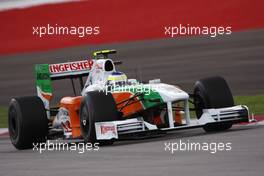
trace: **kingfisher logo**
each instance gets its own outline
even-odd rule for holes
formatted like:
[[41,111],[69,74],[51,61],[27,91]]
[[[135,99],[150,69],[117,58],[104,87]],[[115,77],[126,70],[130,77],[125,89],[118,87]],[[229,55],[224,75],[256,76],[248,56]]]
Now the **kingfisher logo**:
[[101,127],[101,134],[104,134],[102,135],[109,133],[116,134],[116,130],[114,125],[101,125],[100,129]]
[[83,61],[71,62],[65,63],[53,64],[49,65],[49,69],[51,74],[62,73],[66,72],[70,72],[86,70],[91,70],[91,69],[93,65],[93,60],[85,60]]

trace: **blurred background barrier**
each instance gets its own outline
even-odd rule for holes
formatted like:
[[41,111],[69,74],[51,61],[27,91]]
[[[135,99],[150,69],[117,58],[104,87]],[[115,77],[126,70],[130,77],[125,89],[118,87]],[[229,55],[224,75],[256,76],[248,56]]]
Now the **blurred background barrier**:
[[[168,0],[164,1],[160,0],[153,1],[147,0],[136,1],[128,0],[93,0],[81,1],[57,0],[53,1],[49,0],[42,0],[38,1],[28,0],[5,0],[0,2],[0,23],[1,21],[0,36],[1,40],[0,45],[0,55],[4,55],[24,52],[43,51],[53,49],[84,45],[133,41],[164,38],[169,36],[164,35],[164,26],[188,25],[197,26],[231,26],[233,31],[264,28],[264,16],[263,11],[264,1],[258,0],[231,0],[227,1],[211,0],[198,1],[194,0],[188,0],[184,1],[178,0]],[[95,36],[89,36],[81,38],[73,35],[52,35],[41,37],[33,34],[33,26],[48,26],[46,24],[64,26],[100,26],[100,34]]]

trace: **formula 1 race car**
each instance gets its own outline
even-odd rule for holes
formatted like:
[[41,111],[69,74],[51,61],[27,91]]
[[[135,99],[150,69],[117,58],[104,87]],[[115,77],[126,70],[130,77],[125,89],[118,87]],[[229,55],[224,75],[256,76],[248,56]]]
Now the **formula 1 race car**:
[[[33,147],[32,143],[41,142],[45,142],[49,139],[82,139],[87,143],[111,144],[116,140],[149,136],[169,131],[201,127],[207,132],[214,131],[221,131],[229,129],[235,123],[245,122],[249,121],[249,111],[247,107],[243,105],[239,105],[235,106],[232,94],[225,80],[221,77],[212,77],[199,80],[195,84],[193,93],[189,94],[177,86],[163,83],[158,79],[151,80],[147,83],[142,83],[135,79],[128,79],[125,74],[116,70],[115,66],[122,62],[109,59],[109,55],[117,52],[114,50],[104,50],[93,53],[93,59],[55,64],[39,64],[35,66],[35,71],[37,92],[37,96],[13,98],[10,103],[8,115],[9,131],[12,144],[18,149],[25,149]],[[81,95],[72,97],[63,97],[60,101],[58,107],[51,107],[52,91],[52,82],[60,79],[79,79],[80,85],[82,89]],[[197,117],[195,118],[190,118],[190,111],[194,111]],[[87,81],[83,83],[83,77],[87,77]],[[74,83],[72,80],[73,89],[75,93]]]

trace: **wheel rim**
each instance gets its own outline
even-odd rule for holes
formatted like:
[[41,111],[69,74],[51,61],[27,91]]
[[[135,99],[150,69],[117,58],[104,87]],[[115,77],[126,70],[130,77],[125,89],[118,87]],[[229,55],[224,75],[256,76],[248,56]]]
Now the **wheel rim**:
[[18,135],[18,122],[17,113],[14,107],[11,107],[9,111],[9,130],[10,136],[12,139],[16,139]]
[[82,109],[81,112],[80,116],[81,116],[80,120],[81,119],[80,125],[81,124],[83,134],[86,136],[88,134],[89,128],[89,114],[87,108],[83,107],[86,105],[83,105],[81,109]]

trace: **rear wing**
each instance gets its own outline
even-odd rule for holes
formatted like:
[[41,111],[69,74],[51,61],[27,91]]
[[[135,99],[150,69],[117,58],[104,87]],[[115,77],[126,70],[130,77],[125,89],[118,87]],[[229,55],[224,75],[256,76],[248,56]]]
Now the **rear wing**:
[[84,60],[82,61],[68,62],[64,63],[54,64],[50,64],[49,67],[50,76],[51,80],[62,79],[75,77],[86,76],[88,75],[91,69],[93,64],[93,60]]
[[81,80],[83,76],[88,76],[90,71],[91,70],[94,63],[94,60],[90,59],[91,60],[86,60],[70,62],[51,64],[39,64],[35,65],[35,73],[37,92],[38,95],[43,101],[46,109],[49,109],[49,103],[52,97],[52,84],[51,84],[53,80],[66,79],[78,78]]

